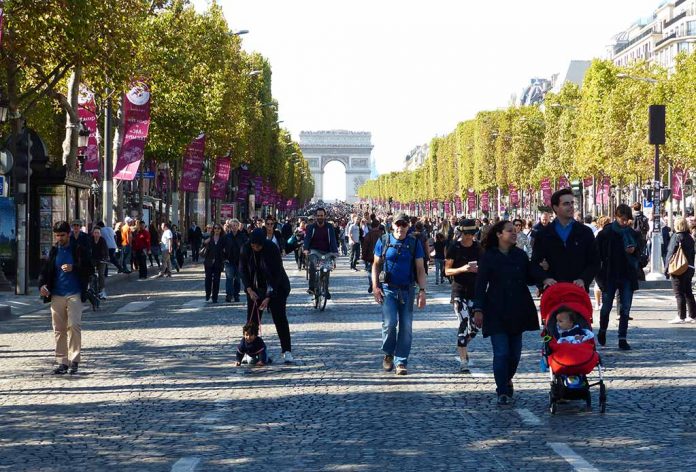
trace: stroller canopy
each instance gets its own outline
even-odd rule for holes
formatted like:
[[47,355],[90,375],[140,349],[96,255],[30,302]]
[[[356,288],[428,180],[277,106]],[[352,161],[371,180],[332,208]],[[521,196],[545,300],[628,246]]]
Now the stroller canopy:
[[571,283],[559,282],[546,289],[543,293],[540,306],[542,322],[546,324],[548,317],[561,306],[565,306],[575,311],[585,318],[588,324],[592,326],[593,307],[588,294],[583,288]]

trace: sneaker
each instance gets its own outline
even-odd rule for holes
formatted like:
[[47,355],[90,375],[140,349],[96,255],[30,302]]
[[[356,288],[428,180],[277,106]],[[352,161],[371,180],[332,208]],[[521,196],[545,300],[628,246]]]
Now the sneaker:
[[606,342],[606,331],[604,330],[599,330],[597,334],[597,339],[598,343],[602,346],[605,346]]
[[241,364],[249,364],[252,362],[252,358],[249,355],[245,354],[242,359]]
[[76,362],[72,362],[70,365],[70,367],[68,373],[71,375],[73,375],[77,373],[78,369],[78,363]]
[[686,323],[686,320],[681,318],[677,316],[677,317],[669,321],[668,324],[682,324]]
[[62,375],[67,373],[69,368],[68,367],[68,366],[64,364],[60,364],[59,366],[55,368],[52,372],[53,375]]
[[387,372],[391,371],[394,368],[393,357],[392,355],[385,355],[383,361],[383,369]]
[[696,323],[696,318],[693,318],[687,317],[685,320],[686,323]]
[[509,381],[508,384],[509,393],[509,397],[512,398],[514,394],[514,385],[512,381]]
[[396,375],[407,375],[407,369],[405,365],[401,364],[400,364],[396,366]]
[[500,406],[508,406],[511,404],[511,400],[509,396],[508,396],[504,394],[498,396],[497,401],[497,405]]
[[231,303],[232,299],[232,297],[228,296],[225,297],[225,302],[227,303]]
[[313,289],[309,288],[308,287],[307,292],[308,294],[313,295],[314,295],[314,293]]
[[291,352],[289,351],[285,351],[287,352],[282,353],[282,355],[284,359],[284,363],[288,364],[294,362],[294,359]]
[[331,296],[330,292],[327,291],[326,295],[325,296],[326,299],[329,300],[331,299]]
[[620,339],[622,340],[619,340],[618,346],[620,350],[631,350],[631,348],[630,346],[625,339]]
[[470,368],[467,361],[465,360],[461,360],[460,363],[460,373],[470,374],[471,372]]
[[99,294],[99,298],[102,300],[106,300],[107,298],[106,292],[105,291],[101,291]]
[[369,294],[373,293],[373,289],[372,286],[369,286],[367,291],[368,293]]

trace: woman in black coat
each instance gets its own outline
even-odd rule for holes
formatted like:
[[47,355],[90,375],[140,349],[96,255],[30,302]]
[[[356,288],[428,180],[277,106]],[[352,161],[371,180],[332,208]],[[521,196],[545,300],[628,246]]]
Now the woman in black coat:
[[505,220],[496,224],[489,229],[482,243],[485,252],[479,261],[476,282],[474,306],[474,317],[476,325],[482,325],[484,338],[490,336],[493,349],[493,368],[499,405],[509,405],[513,393],[512,380],[516,372],[521,355],[522,343],[522,332],[539,330],[537,310],[528,287],[536,282],[532,278],[529,258],[524,251],[516,247],[516,235],[512,222]]
[[286,239],[282,235],[280,231],[276,229],[275,223],[275,219],[270,216],[265,219],[265,223],[264,227],[266,232],[266,238],[274,243],[280,249],[281,255],[285,253]]
[[213,228],[213,234],[206,240],[204,245],[205,249],[204,270],[205,268],[205,287],[206,301],[209,301],[212,294],[212,303],[217,303],[218,297],[221,273],[224,267],[224,262],[226,258],[225,247],[225,238],[220,224],[215,224]]
[[[669,241],[666,257],[666,265],[665,272],[667,275],[669,260],[680,245],[686,257],[689,267],[683,274],[671,276],[671,281],[677,304],[678,316],[668,323],[675,324],[692,323],[696,322],[696,303],[692,289],[692,281],[694,274],[694,261],[695,255],[694,240],[689,231],[687,219],[683,218],[679,218],[675,223],[675,232]],[[689,316],[687,319],[687,307]]]
[[247,297],[247,322],[260,324],[262,313],[266,308],[270,310],[280,341],[285,363],[292,362],[290,331],[286,313],[286,304],[290,291],[290,285],[288,277],[284,269],[280,251],[277,245],[266,238],[266,231],[262,228],[256,228],[251,234],[249,242],[245,244],[240,253],[240,274]]

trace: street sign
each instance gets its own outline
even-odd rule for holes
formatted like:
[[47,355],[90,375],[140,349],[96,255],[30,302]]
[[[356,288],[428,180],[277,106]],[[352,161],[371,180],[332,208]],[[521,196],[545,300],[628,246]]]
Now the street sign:
[[6,197],[8,192],[7,187],[7,183],[5,177],[6,176],[0,175],[0,196],[5,197]]
[[[155,177],[155,172],[153,171],[146,171],[145,173],[144,171],[143,178],[146,179],[154,179]],[[137,178],[140,178],[141,174],[141,172],[138,172],[137,174]]]
[[643,202],[643,208],[652,208],[653,204],[652,201],[644,199]]

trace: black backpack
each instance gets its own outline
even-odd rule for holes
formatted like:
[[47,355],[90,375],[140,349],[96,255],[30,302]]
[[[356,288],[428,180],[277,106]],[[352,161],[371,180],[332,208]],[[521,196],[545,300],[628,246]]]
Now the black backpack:
[[641,214],[635,217],[633,225],[633,229],[639,232],[644,239],[649,231],[649,223],[648,219],[645,215]]

